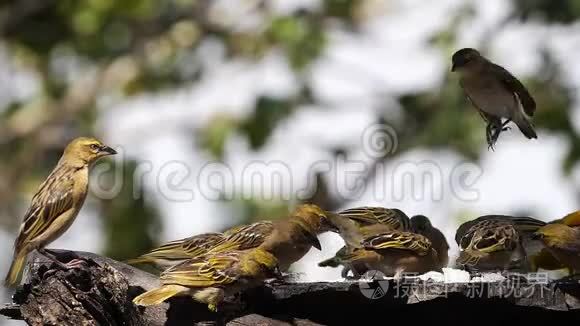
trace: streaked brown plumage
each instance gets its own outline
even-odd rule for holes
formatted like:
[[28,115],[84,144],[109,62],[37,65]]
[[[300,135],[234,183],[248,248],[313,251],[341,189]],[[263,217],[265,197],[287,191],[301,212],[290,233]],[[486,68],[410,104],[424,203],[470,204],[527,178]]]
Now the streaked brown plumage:
[[399,210],[380,207],[361,207],[344,210],[336,214],[331,213],[327,213],[327,217],[331,224],[335,226],[338,232],[345,241],[347,245],[360,248],[362,240],[369,236],[392,230],[408,231],[410,228],[410,221],[406,214]]
[[255,248],[263,244],[268,238],[274,252],[274,241],[288,241],[290,246],[298,246],[293,249],[277,249],[286,252],[281,254],[281,270],[286,271],[290,265],[305,255],[312,245],[320,249],[320,244],[315,236],[328,230],[329,226],[323,211],[318,206],[306,204],[298,206],[294,212],[288,217],[275,222],[269,221],[261,221],[247,225],[238,226],[228,230],[221,234],[217,233],[200,235],[168,243],[136,259],[129,261],[129,263],[152,263],[162,270],[199,255],[210,253],[219,253],[238,250],[245,250]]
[[82,206],[87,195],[89,174],[89,167],[99,158],[117,153],[112,149],[93,138],[81,137],[74,140],[67,145],[62,156],[57,165],[41,186],[32,199],[31,205],[26,213],[17,238],[15,242],[13,261],[5,281],[6,285],[13,285],[17,282],[28,253],[35,249],[53,259],[55,258],[44,251],[45,247],[65,232],[73,222]]
[[327,213],[327,217],[331,224],[335,226],[336,230],[345,242],[345,246],[338,251],[335,256],[317,264],[322,267],[337,267],[342,265],[343,269],[341,275],[346,278],[351,270],[356,278],[368,270],[366,265],[360,263],[356,260],[352,260],[346,259],[346,256],[351,254],[354,250],[362,248],[362,242],[365,238],[393,230],[406,231],[410,230],[410,221],[406,214],[397,209],[393,209],[380,207],[359,207],[344,210],[338,213]]
[[536,231],[534,235],[542,241],[548,250],[561,264],[569,269],[574,273],[580,273],[580,228],[571,227],[564,224],[554,223],[545,226]]
[[205,254],[212,248],[224,242],[225,238],[223,234],[219,233],[204,233],[187,238],[173,241],[164,244],[154,249],[149,252],[138,257],[127,261],[128,264],[151,264],[160,270],[164,270],[172,266],[176,265],[194,257]]
[[339,258],[345,263],[352,264],[352,266],[364,266],[365,271],[375,270],[383,273],[387,276],[393,276],[398,277],[405,273],[416,273],[421,274],[431,271],[441,271],[440,263],[437,256],[437,252],[433,248],[431,242],[425,236],[411,232],[397,231],[393,230],[364,239],[361,243],[362,248],[357,248]]
[[480,221],[469,228],[463,237],[461,237],[458,243],[461,251],[456,263],[470,270],[485,271],[500,271],[516,269],[526,269],[526,255],[521,243],[521,238],[519,233],[514,224],[509,221],[489,219]]
[[225,297],[258,285],[266,279],[280,276],[277,266],[277,260],[272,254],[259,248],[242,251],[232,251],[208,254],[196,257],[170,268],[161,274],[160,278],[162,286],[144,293],[135,298],[133,302],[138,305],[147,306],[159,304],[175,295],[189,295],[196,301],[208,304],[208,308],[213,311],[217,311],[219,305]]
[[421,215],[415,216],[409,220],[404,213],[396,210],[396,214],[391,215],[401,223],[389,223],[398,229],[387,228],[385,231],[372,234],[362,232],[352,239],[361,239],[358,245],[347,245],[337,252],[334,257],[320,263],[319,266],[326,266],[335,267],[339,265],[345,265],[342,275],[346,278],[346,274],[350,269],[356,278],[370,270],[377,270],[389,276],[404,272],[411,273],[424,273],[430,271],[439,271],[448,264],[448,244],[443,234],[432,225],[427,217]]
[[238,226],[221,233],[206,233],[183,239],[177,240],[164,244],[137,258],[126,262],[130,264],[151,264],[161,271],[195,257],[210,252],[221,252],[237,250],[244,250],[257,247],[263,242],[266,236],[272,232],[273,226],[273,222],[269,221],[261,221],[247,225]]
[[[453,54],[452,61],[452,71],[458,72],[460,76],[460,84],[470,101],[488,124],[486,136],[489,147],[493,147],[499,136],[509,122],[513,121],[527,138],[538,138],[531,123],[531,119],[536,109],[536,104],[533,98],[522,83],[503,67],[495,64],[484,57],[476,49],[464,48]],[[507,119],[504,123],[501,119]]]

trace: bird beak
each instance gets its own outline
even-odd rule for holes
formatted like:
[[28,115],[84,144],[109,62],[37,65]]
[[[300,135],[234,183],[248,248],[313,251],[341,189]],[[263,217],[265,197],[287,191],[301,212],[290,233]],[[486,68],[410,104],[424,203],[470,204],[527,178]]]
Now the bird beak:
[[316,235],[309,232],[306,232],[306,236],[309,243],[315,248],[319,250],[322,250],[321,244],[319,240]]
[[117,154],[117,151],[112,148],[108,146],[103,146],[102,148],[101,146],[100,152],[104,154],[105,155],[113,155]]
[[322,223],[321,228],[322,232],[331,232],[338,233],[339,231],[339,230],[335,225],[331,223],[327,216],[323,216],[322,218],[321,216]]

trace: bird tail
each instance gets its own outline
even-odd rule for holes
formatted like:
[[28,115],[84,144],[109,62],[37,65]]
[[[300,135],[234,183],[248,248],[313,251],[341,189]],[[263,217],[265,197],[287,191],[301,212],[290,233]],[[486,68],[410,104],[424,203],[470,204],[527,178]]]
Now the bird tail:
[[18,252],[15,252],[9,271],[5,279],[5,286],[12,286],[18,283],[20,275],[26,261],[27,255],[27,251],[22,251]]
[[133,299],[133,303],[137,305],[144,306],[148,306],[155,305],[159,304],[172,297],[181,293],[189,291],[188,289],[182,286],[178,285],[164,285],[160,287],[146,292],[140,295]]
[[517,126],[524,135],[529,139],[536,139],[537,135],[530,121],[523,117],[517,121],[515,121]]
[[129,265],[135,265],[142,264],[151,263],[151,259],[142,256],[133,259],[125,260],[124,262]]

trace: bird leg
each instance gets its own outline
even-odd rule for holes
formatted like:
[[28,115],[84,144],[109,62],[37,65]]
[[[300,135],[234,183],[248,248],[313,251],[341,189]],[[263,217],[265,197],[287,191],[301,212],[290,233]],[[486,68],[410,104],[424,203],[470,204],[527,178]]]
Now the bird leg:
[[65,270],[77,268],[81,268],[86,262],[84,259],[80,258],[74,258],[69,261],[66,263],[61,262],[58,258],[56,254],[54,252],[47,249],[41,248],[42,249],[37,249],[38,253],[47,258],[57,265],[60,268]]
[[502,131],[506,131],[511,129],[511,127],[508,127],[507,124],[508,124],[512,121],[511,119],[507,119],[502,125],[501,127]]
[[504,126],[512,120],[508,120],[504,123],[502,123],[501,119],[497,119],[499,120],[493,120],[488,122],[488,124],[486,128],[486,138],[488,145],[489,150],[494,150],[494,146],[498,139],[501,132],[507,130],[509,130],[509,127]]
[[64,263],[60,262],[54,253],[50,252],[43,248],[38,248],[37,251],[40,254],[54,263],[60,268],[65,270],[69,268]]

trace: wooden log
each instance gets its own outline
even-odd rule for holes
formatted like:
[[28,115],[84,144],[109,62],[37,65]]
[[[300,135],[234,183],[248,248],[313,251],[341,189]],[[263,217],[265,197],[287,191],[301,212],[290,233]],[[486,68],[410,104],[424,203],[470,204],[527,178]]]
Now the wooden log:
[[55,251],[64,263],[79,256],[87,262],[80,268],[64,270],[39,255],[31,256],[22,286],[16,291],[12,303],[0,308],[0,314],[10,318],[23,320],[32,325],[136,325],[159,326],[224,324],[229,325],[336,325],[374,322],[378,318],[402,316],[428,316],[438,322],[459,322],[477,316],[477,322],[493,322],[494,317],[501,316],[503,320],[548,322],[580,320],[580,283],[575,279],[546,283],[534,283],[523,277],[496,282],[470,283],[440,283],[415,279],[403,281],[383,280],[368,282],[349,281],[302,283],[292,281],[284,282],[268,282],[260,287],[249,290],[221,305],[219,313],[210,312],[205,305],[194,302],[191,298],[177,297],[157,306],[144,308],[132,305],[132,299],[144,291],[160,286],[156,276],[119,262],[90,253]]

